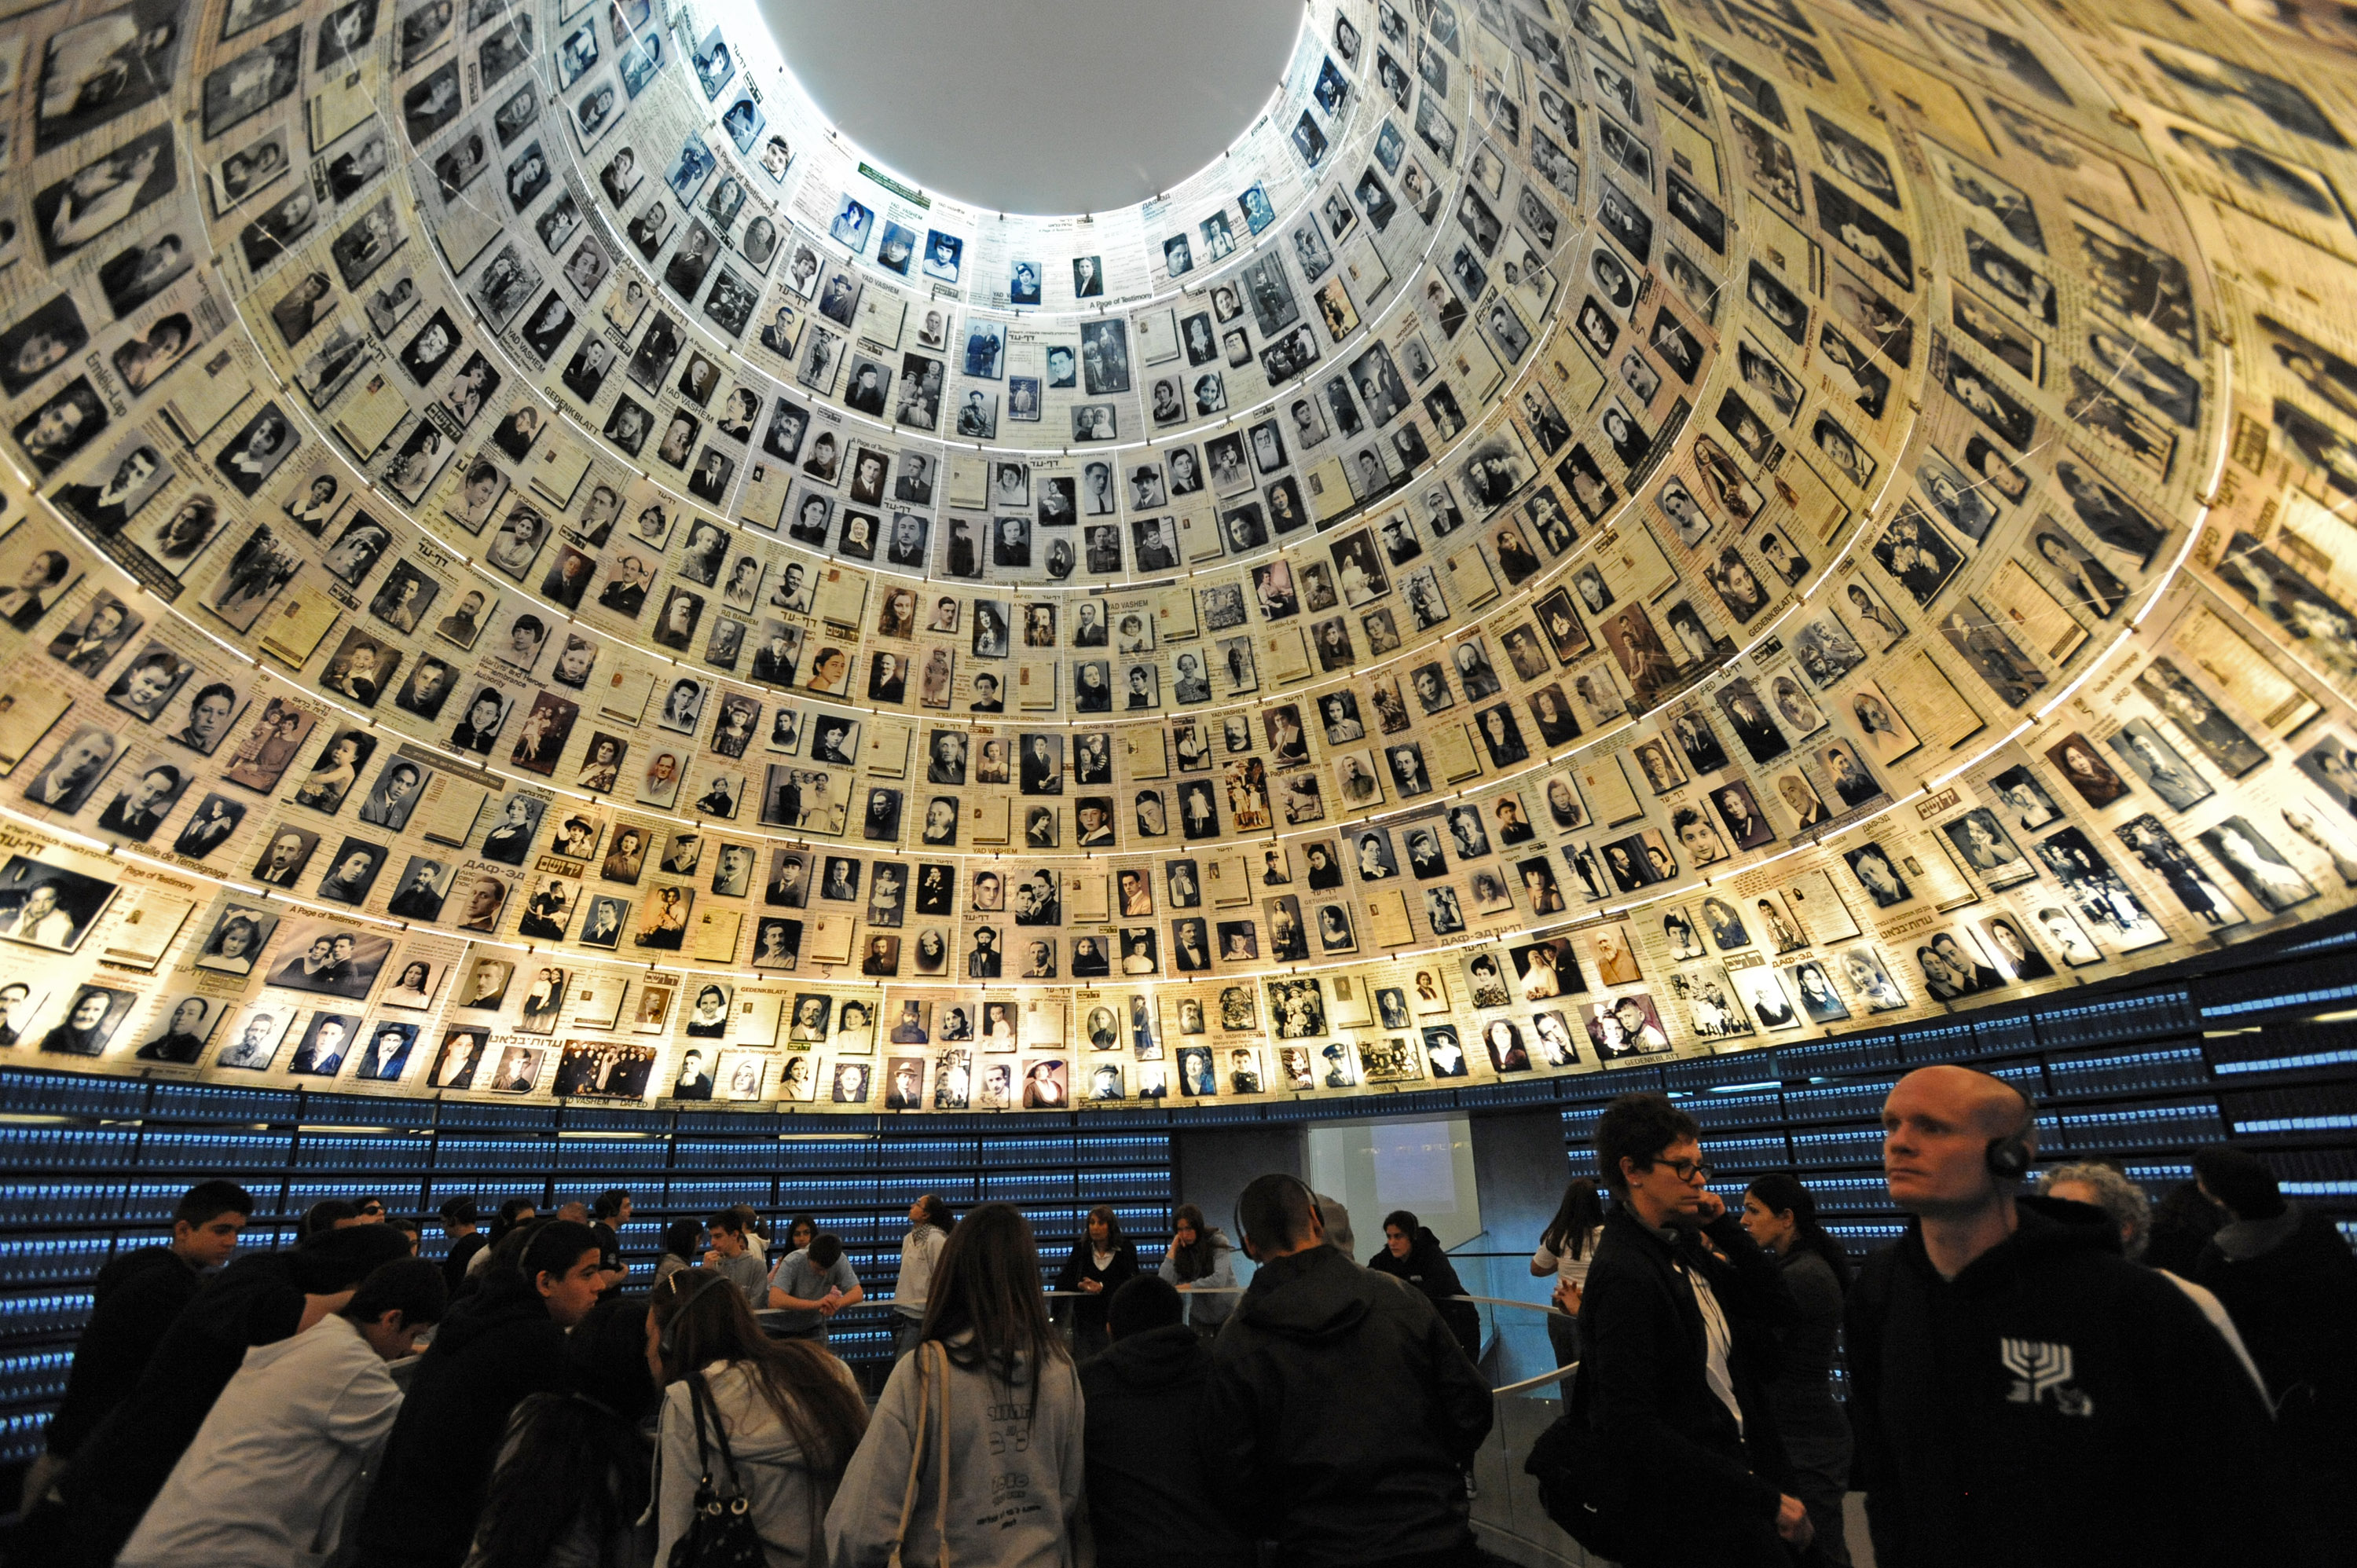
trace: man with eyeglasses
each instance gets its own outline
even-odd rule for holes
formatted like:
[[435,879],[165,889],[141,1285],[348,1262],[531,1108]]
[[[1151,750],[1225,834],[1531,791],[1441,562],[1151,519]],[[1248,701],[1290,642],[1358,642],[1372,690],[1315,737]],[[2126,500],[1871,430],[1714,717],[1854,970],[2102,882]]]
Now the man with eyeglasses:
[[1718,1568],[1781,1568],[1813,1533],[1803,1504],[1790,1492],[1784,1458],[1767,1417],[1765,1382],[1774,1369],[1754,1366],[1750,1351],[1793,1306],[1774,1256],[1754,1244],[1708,1182],[1695,1121],[1659,1094],[1627,1094],[1610,1102],[1592,1135],[1600,1174],[1616,1197],[1591,1262],[1579,1317],[1584,1355],[1566,1421],[1533,1465],[1554,1461],[1541,1479],[1554,1503],[1569,1492],[1613,1531],[1609,1555],[1631,1568],[1707,1563]]

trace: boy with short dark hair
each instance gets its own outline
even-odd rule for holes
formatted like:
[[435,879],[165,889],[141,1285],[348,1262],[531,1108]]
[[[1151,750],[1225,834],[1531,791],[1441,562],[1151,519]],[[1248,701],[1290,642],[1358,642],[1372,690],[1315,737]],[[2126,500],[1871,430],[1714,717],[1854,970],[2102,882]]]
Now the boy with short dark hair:
[[440,1319],[448,1296],[437,1266],[409,1257],[382,1264],[367,1276],[344,1306],[293,1337],[253,1348],[211,1410],[116,1562],[124,1568],[161,1568],[180,1563],[304,1562],[331,1555],[340,1541],[352,1493],[398,1413],[403,1393],[384,1365],[412,1355],[417,1331]]
[[743,1213],[736,1208],[714,1213],[705,1222],[713,1244],[704,1262],[744,1292],[749,1305],[759,1311],[769,1304],[769,1273],[759,1258],[751,1253],[748,1244],[748,1229]]
[[210,1179],[188,1189],[175,1208],[169,1242],[134,1250],[114,1258],[101,1270],[92,1283],[93,1311],[78,1342],[63,1402],[49,1421],[46,1450],[27,1474],[23,1498],[27,1508],[44,1495],[81,1442],[135,1385],[155,1347],[199,1289],[206,1272],[227,1263],[255,1206],[248,1191],[234,1182]]
[[465,1559],[498,1450],[516,1406],[533,1393],[569,1391],[574,1380],[565,1333],[589,1315],[602,1282],[597,1237],[584,1223],[552,1219],[533,1224],[512,1268],[503,1262],[484,1265],[478,1288],[456,1305],[414,1373],[354,1536],[361,1568],[448,1568]]
[[807,1247],[784,1258],[770,1276],[766,1305],[781,1312],[776,1330],[783,1336],[826,1343],[828,1322],[837,1311],[864,1300],[864,1292],[836,1235],[820,1231]]

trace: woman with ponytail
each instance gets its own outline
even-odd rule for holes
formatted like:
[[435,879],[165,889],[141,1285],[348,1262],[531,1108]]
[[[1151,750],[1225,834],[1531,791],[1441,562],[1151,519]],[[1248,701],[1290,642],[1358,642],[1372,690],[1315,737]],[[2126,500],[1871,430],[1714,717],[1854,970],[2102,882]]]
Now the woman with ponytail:
[[1740,1220],[1752,1240],[1777,1257],[1798,1312],[1779,1333],[1783,1353],[1783,1370],[1769,1385],[1777,1429],[1788,1455],[1792,1491],[1805,1505],[1815,1531],[1817,1552],[1827,1568],[1847,1568],[1850,1562],[1844,1537],[1843,1501],[1848,1484],[1852,1434],[1844,1411],[1832,1396],[1831,1378],[1851,1270],[1846,1253],[1818,1222],[1814,1197],[1789,1172],[1770,1172],[1753,1180],[1746,1192]]

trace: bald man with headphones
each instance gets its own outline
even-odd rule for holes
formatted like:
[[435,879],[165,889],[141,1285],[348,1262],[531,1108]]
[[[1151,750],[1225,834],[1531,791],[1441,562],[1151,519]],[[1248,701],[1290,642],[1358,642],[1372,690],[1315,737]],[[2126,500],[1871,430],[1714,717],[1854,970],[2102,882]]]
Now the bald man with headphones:
[[1904,1238],[1869,1258],[1848,1298],[1846,1348],[1857,1445],[1852,1487],[1866,1490],[1876,1559],[1887,1568],[1982,1568],[2011,1563],[2132,1565],[2280,1563],[2304,1561],[2287,1543],[2289,1514],[2307,1501],[2285,1485],[2270,1412],[2224,1343],[2183,1294],[2158,1273],[2122,1257],[2117,1230],[2099,1208],[2016,1193],[2037,1155],[2036,1106],[2012,1081],[1945,1064],[1912,1071],[1895,1084],[1883,1107],[1884,1167],[1892,1204],[1915,1217]]

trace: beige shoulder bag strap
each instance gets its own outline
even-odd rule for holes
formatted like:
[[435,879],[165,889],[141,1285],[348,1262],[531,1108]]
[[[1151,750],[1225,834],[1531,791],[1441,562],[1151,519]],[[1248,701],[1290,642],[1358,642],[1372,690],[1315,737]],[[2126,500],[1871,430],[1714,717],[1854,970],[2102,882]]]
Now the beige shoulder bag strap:
[[950,1477],[950,1409],[951,1389],[950,1365],[946,1346],[931,1342],[942,1352],[941,1386],[942,1406],[938,1424],[938,1497],[937,1527],[940,1542],[939,1568],[951,1568],[950,1544],[947,1536],[947,1499]]
[[920,1342],[918,1350],[918,1412],[911,1448],[911,1455],[902,1506],[889,1561],[890,1568],[902,1568],[903,1552],[918,1492],[924,1454],[930,1402],[927,1385],[931,1342]]
[[939,1505],[937,1521],[940,1541],[939,1568],[949,1568],[949,1548],[946,1531],[949,1472],[949,1369],[946,1349],[936,1341],[921,1341],[917,1352],[919,1407],[903,1504],[889,1561],[890,1568],[902,1568],[903,1555],[924,1465],[931,1402],[930,1383],[933,1352],[941,1352],[942,1416],[937,1424]]

